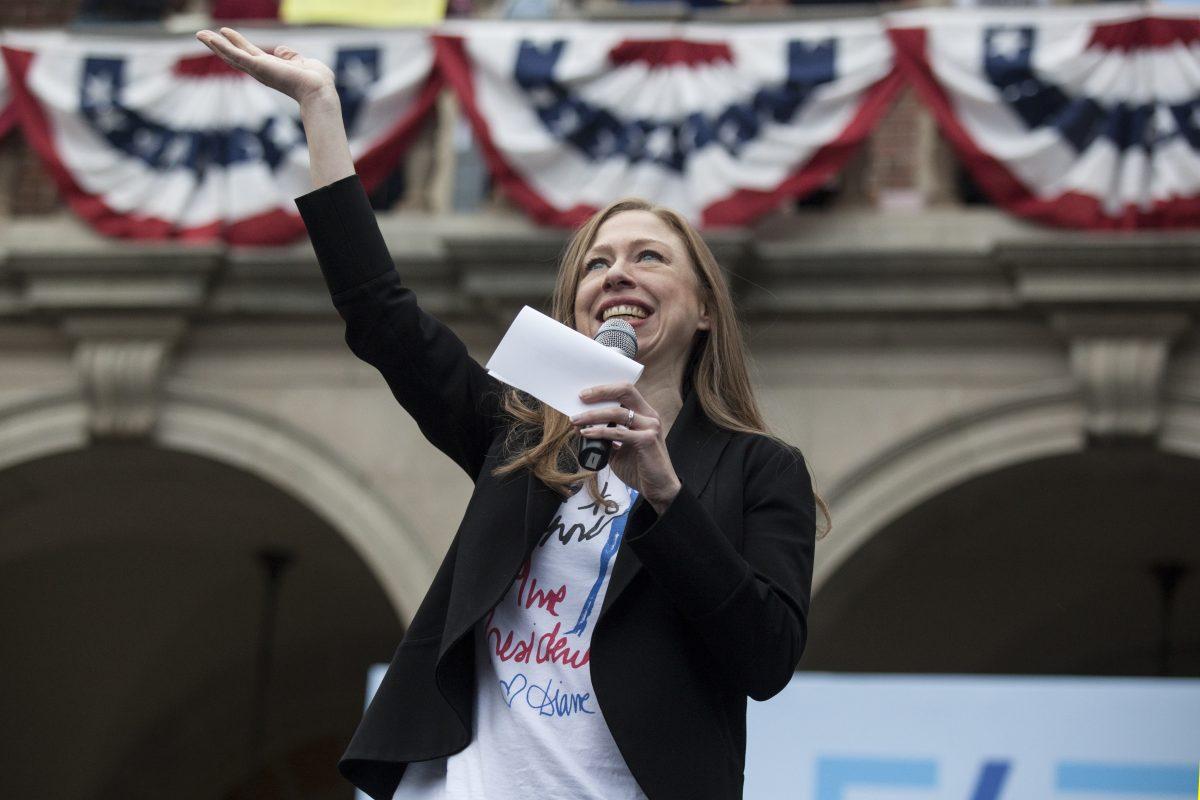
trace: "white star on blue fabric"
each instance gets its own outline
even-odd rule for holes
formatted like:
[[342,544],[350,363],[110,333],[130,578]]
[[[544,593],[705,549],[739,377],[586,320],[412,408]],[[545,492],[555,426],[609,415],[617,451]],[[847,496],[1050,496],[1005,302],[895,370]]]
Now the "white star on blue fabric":
[[149,130],[142,129],[135,132],[133,139],[133,145],[137,152],[144,157],[148,158],[153,155],[158,148],[159,144],[159,137]]
[[239,138],[247,159],[251,161],[260,161],[263,157],[263,146],[256,136],[247,133]]
[[107,107],[113,105],[115,89],[111,76],[94,74],[85,77],[84,94],[88,105],[99,107]]
[[1015,60],[1025,46],[1026,40],[1024,33],[1020,29],[1010,28],[993,31],[989,41],[989,55],[1007,60]]
[[167,167],[172,167],[176,166],[186,158],[189,148],[189,142],[187,137],[183,136],[175,136],[168,143],[164,149],[161,159],[161,163]]
[[1167,105],[1159,103],[1148,121],[1147,130],[1147,142],[1150,143],[1154,140],[1159,140],[1171,137],[1178,133],[1178,126],[1175,118]]
[[361,95],[365,93],[373,81],[371,72],[361,60],[355,59],[349,59],[344,64],[338,80],[348,93],[355,96]]
[[112,132],[125,126],[126,120],[124,113],[112,106],[107,106],[96,111],[95,116],[96,123],[100,129],[106,132]]
[[738,143],[739,137],[739,127],[735,120],[730,120],[721,127],[718,135],[727,146],[732,147]]
[[567,135],[571,133],[579,123],[578,113],[569,106],[564,106],[555,120],[553,126],[557,134],[562,135]]
[[666,158],[671,154],[672,144],[670,130],[664,127],[659,127],[652,131],[646,142],[646,151],[649,156],[657,159]]
[[270,128],[269,137],[276,148],[282,151],[290,148],[299,138],[299,132],[294,121],[288,117],[276,117]]

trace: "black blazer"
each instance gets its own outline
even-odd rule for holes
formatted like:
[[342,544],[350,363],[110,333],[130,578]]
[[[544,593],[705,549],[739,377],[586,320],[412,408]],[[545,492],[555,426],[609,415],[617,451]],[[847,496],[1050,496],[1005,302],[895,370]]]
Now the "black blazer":
[[[763,700],[779,692],[790,680],[806,643],[815,536],[814,494],[801,453],[764,436],[731,432],[710,422],[688,385],[683,406],[667,437],[667,447],[683,488],[661,516],[639,498],[633,508],[593,633],[590,661],[594,693],[621,754],[649,800],[742,798],[746,697]],[[563,498],[525,470],[498,480],[491,471],[504,460],[505,418],[500,406],[502,386],[484,371],[450,329],[421,310],[412,291],[402,286],[357,175],[296,198],[352,352],[377,368],[430,442],[462,467],[476,484],[463,520],[372,701],[338,766],[344,776],[376,800],[390,800],[408,762],[460,752],[470,742],[475,686],[473,629],[504,593]]]

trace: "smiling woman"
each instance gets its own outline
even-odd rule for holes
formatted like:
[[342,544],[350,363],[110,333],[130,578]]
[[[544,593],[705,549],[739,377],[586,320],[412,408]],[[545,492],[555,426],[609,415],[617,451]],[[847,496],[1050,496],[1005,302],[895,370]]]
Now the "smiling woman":
[[[746,366],[748,358],[731,295],[723,273],[707,244],[679,214],[640,199],[628,198],[607,206],[578,229],[563,254],[550,309],[554,318],[592,338],[610,313],[624,313],[638,335],[638,361],[646,366],[635,390],[651,409],[664,440],[689,392],[694,391],[706,415],[724,429],[769,436],[755,398]],[[519,468],[529,468],[542,481],[563,491],[582,482],[595,499],[600,491],[596,475],[571,464],[576,432],[582,426],[624,421],[624,410],[593,411],[569,422],[555,411],[511,389],[505,397],[505,410],[525,425],[512,428],[513,443],[537,430],[539,444],[527,447],[496,473],[501,476]],[[600,427],[594,435],[612,435],[613,429]],[[614,455],[614,469],[621,473],[621,456]]]
[[[678,214],[636,199],[617,202],[593,216],[573,237],[559,266],[552,316],[590,337],[608,317],[625,316],[637,331],[644,371],[638,384],[599,386],[584,392],[585,401],[616,400],[622,405],[588,410],[572,419],[500,383],[473,359],[454,332],[424,311],[398,274],[349,155],[330,70],[284,46],[266,53],[229,28],[197,36],[230,64],[299,101],[315,189],[296,199],[352,352],[376,367],[430,442],[462,467],[475,483],[474,493],[446,554],[339,766],[342,774],[376,800],[513,800],[533,795],[598,800],[725,800],[742,797],[747,697],[765,701],[787,685],[806,646],[818,504],[802,453],[767,433],[749,380],[741,331],[725,278],[705,242]],[[576,455],[580,437],[611,439],[621,445],[599,473],[581,470]]]

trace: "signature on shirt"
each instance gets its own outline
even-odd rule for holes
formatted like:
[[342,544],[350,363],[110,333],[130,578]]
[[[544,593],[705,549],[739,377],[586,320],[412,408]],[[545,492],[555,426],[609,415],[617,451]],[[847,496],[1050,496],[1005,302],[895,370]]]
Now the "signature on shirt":
[[596,712],[589,705],[592,699],[590,692],[568,692],[561,689],[552,687],[553,679],[548,679],[544,685],[531,684],[524,673],[516,673],[509,681],[499,680],[500,687],[506,703],[511,708],[515,700],[523,694],[526,705],[536,710],[542,716],[564,717],[580,713],[593,714]]

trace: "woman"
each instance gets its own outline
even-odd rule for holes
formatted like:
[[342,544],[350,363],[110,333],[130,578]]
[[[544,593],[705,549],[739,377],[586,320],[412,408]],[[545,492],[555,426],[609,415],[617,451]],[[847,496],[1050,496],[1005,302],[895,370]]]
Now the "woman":
[[[637,331],[643,374],[637,385],[594,386],[582,399],[619,401],[570,419],[499,383],[472,359],[454,333],[421,310],[396,273],[352,164],[330,69],[283,46],[267,54],[230,28],[196,35],[222,59],[298,101],[310,149],[314,191],[296,199],[352,350],[379,370],[430,441],[469,473],[476,486],[457,534],[338,768],[376,800],[543,797],[548,798],[736,798],[742,796],[746,698],[767,699],[787,685],[806,643],[817,499],[798,451],[765,434],[745,370],[741,337],[727,286],[706,244],[676,214],[638,201],[616,203],[598,214],[573,237],[560,269],[552,307],[555,318],[591,337],[611,315],[628,318]],[[581,436],[613,440],[611,463],[597,474],[582,472],[574,456]]]

